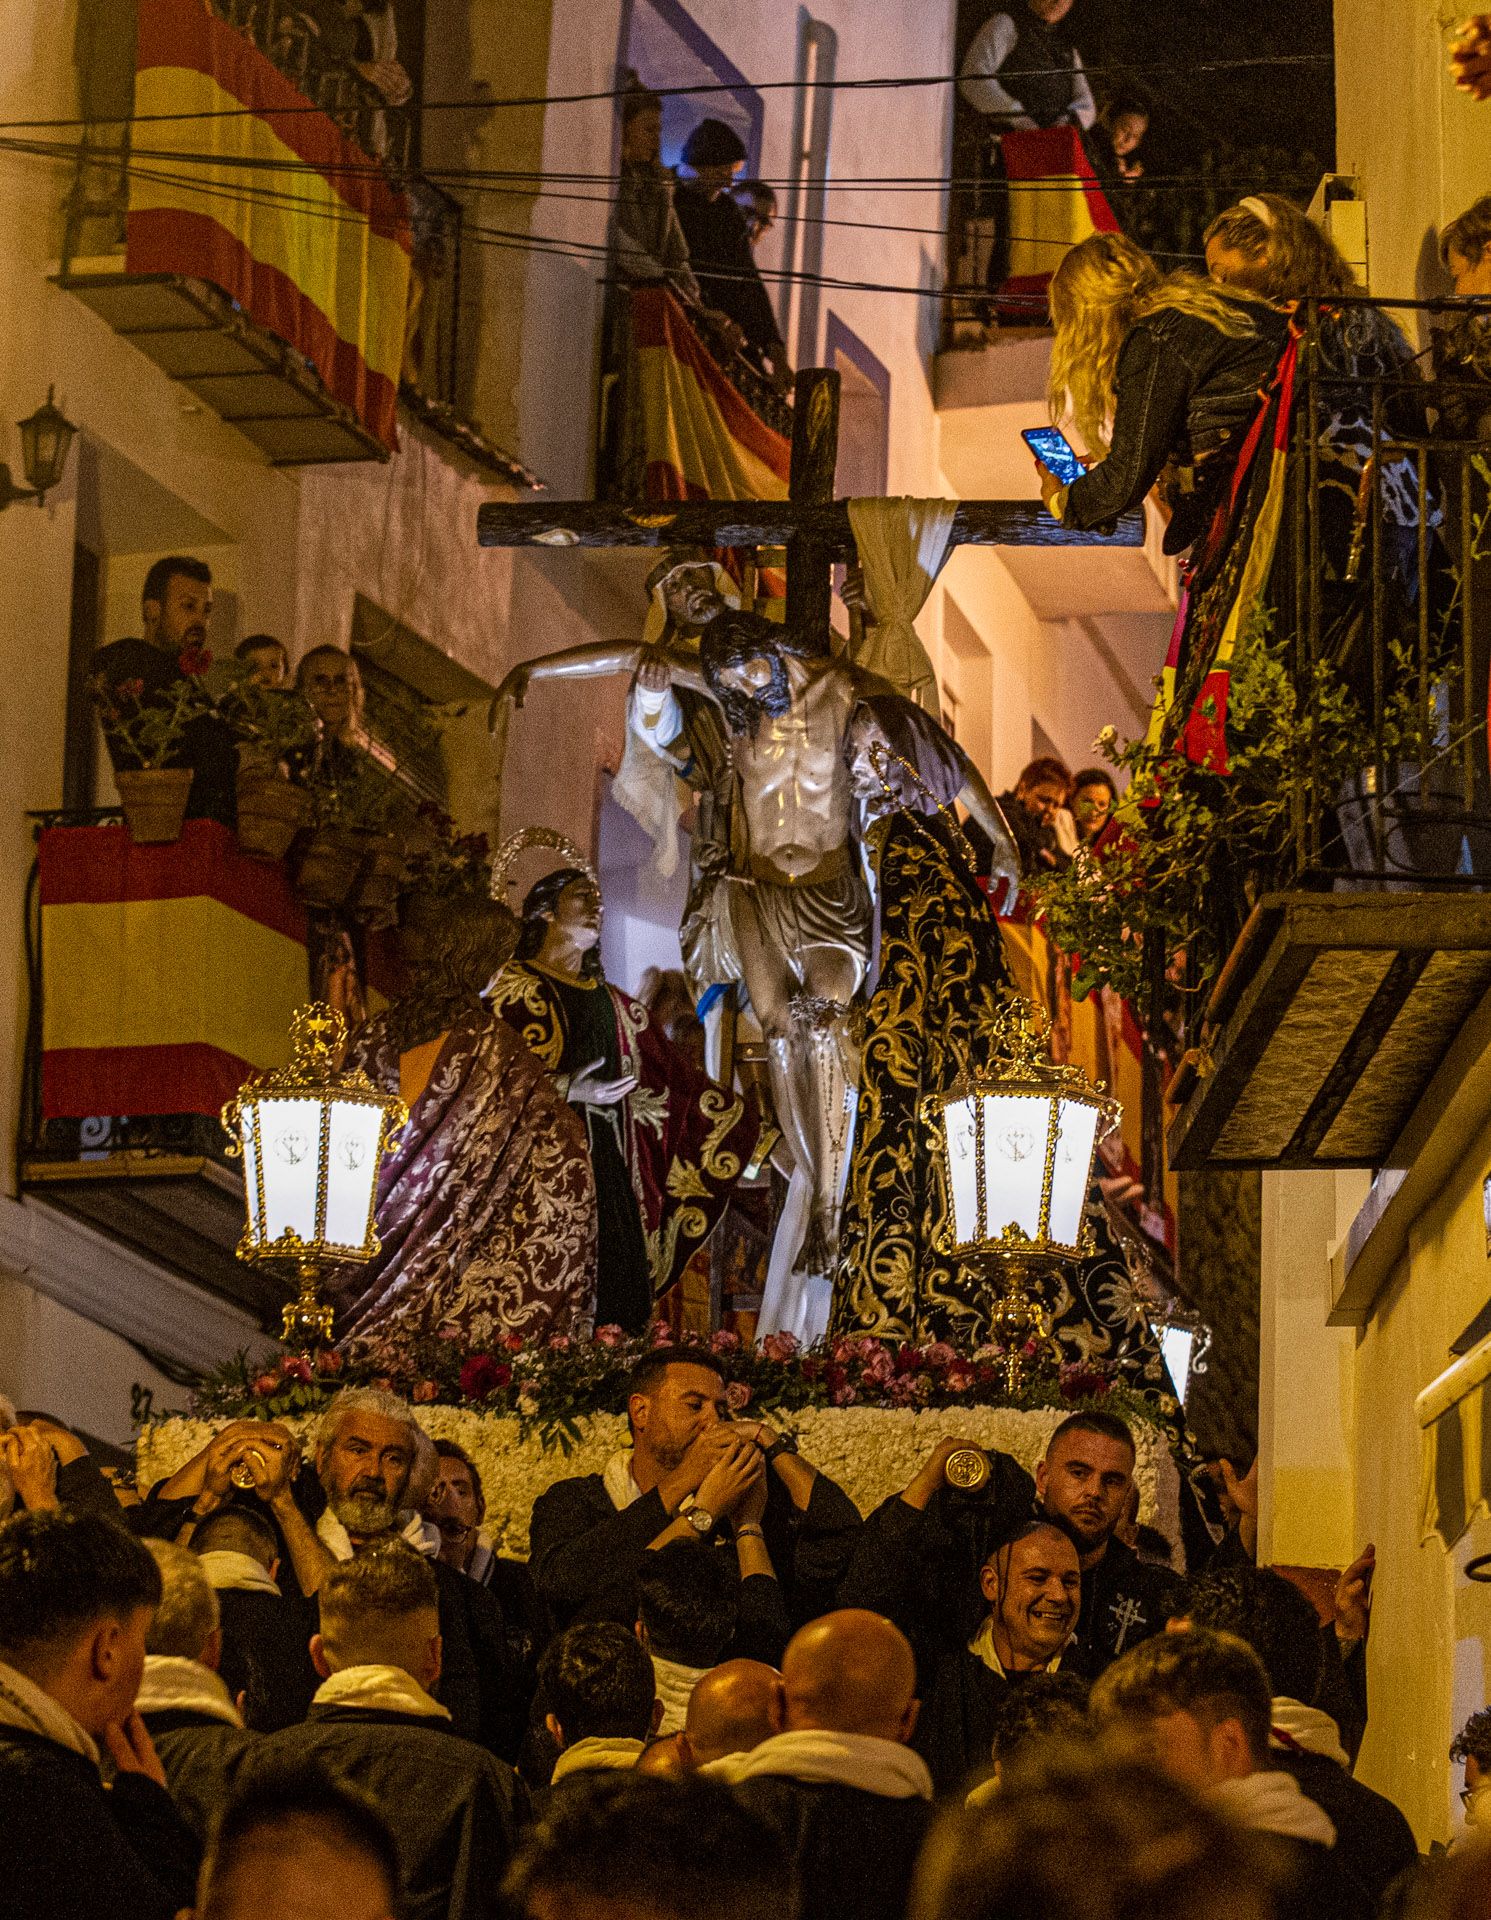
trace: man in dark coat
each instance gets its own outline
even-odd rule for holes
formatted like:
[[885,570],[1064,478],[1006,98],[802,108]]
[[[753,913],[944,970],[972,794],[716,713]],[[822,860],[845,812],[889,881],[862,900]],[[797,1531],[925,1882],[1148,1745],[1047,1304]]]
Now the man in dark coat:
[[747,157],[746,148],[731,126],[709,117],[693,128],[681,156],[690,173],[680,180],[674,197],[675,213],[688,245],[689,258],[705,307],[725,315],[739,329],[751,359],[768,364],[776,384],[785,389],[792,376],[777,320],[754,258],[747,220],[730,190]]
[[916,1667],[910,1642],[888,1619],[865,1611],[840,1609],[800,1629],[784,1656],[770,1739],[715,1766],[714,1773],[731,1781],[741,1802],[782,1836],[797,1870],[801,1910],[819,1920],[899,1920],[905,1911],[913,1870],[932,1820],[932,1778],[925,1764],[907,1745],[917,1718]]
[[310,1645],[321,1683],[305,1724],[267,1737],[261,1750],[266,1764],[313,1764],[361,1789],[383,1810],[399,1846],[408,1920],[473,1920],[492,1911],[494,1890],[506,1869],[527,1804],[511,1767],[452,1731],[451,1713],[433,1696],[441,1665],[439,1594],[434,1567],[405,1543],[395,1540],[366,1548],[330,1572],[320,1590],[321,1629]]
[[[145,1658],[146,1635],[161,1593],[160,1576],[147,1550],[123,1529],[99,1515],[40,1511],[17,1514],[0,1526],[0,1800],[7,1842],[0,1884],[0,1920],[169,1920],[193,1899],[197,1849],[166,1791],[161,1765],[134,1707]],[[100,1772],[101,1745],[117,1769],[113,1785],[105,1789]]]
[[275,1527],[255,1505],[233,1503],[206,1517],[191,1534],[191,1550],[197,1555],[218,1599],[221,1642],[218,1670],[233,1701],[242,1696],[245,1724],[263,1733],[303,1721],[318,1682],[307,1651],[311,1628],[302,1597],[283,1595],[277,1579],[280,1567],[279,1542]]
[[187,804],[187,817],[209,817],[231,825],[235,818],[236,755],[231,731],[202,687],[201,677],[212,662],[206,639],[213,601],[210,568],[202,561],[184,556],[170,556],[156,561],[147,574],[142,593],[143,638],[125,638],[97,649],[89,670],[102,700],[102,726],[114,768],[137,769],[143,762],[121,734],[116,716],[127,723],[150,708],[169,708],[179,702],[191,714],[166,764],[191,769],[194,775]]
[[1162,1632],[1182,1605],[1183,1582],[1167,1568],[1148,1564],[1114,1535],[1133,1492],[1136,1449],[1129,1428],[1115,1415],[1099,1411],[1073,1414],[1056,1427],[1036,1474],[1038,1512],[1065,1528],[1077,1544],[1082,1567],[1082,1605],[1073,1648],[1084,1671],[1094,1678],[1112,1659],[1145,1638]]
[[1336,1829],[1336,1852],[1366,1889],[1375,1910],[1390,1884],[1417,1860],[1417,1845],[1409,1822],[1396,1804],[1353,1777],[1337,1723],[1321,1704],[1322,1644],[1315,1608],[1301,1590],[1285,1577],[1266,1568],[1236,1566],[1207,1571],[1189,1584],[1184,1614],[1192,1626],[1233,1634],[1248,1644],[1265,1667],[1272,1692],[1270,1745],[1272,1766],[1292,1775],[1308,1798],[1322,1809]]
[[[764,1548],[761,1571],[776,1574],[791,1622],[797,1625],[832,1606],[861,1524],[859,1513],[841,1489],[797,1454],[795,1441],[763,1424],[730,1421],[723,1379],[706,1353],[682,1349],[658,1349],[637,1363],[626,1400],[634,1447],[616,1454],[604,1473],[558,1481],[535,1501],[529,1533],[534,1581],[557,1629],[577,1619],[610,1619],[630,1628],[637,1619],[636,1575],[649,1548],[666,1540],[688,1540],[732,1556],[743,1573],[756,1564],[750,1549]],[[745,1517],[765,1468],[767,1498],[759,1520]],[[759,1653],[759,1643],[739,1648],[747,1656]]]
[[147,1548],[162,1573],[162,1599],[147,1637],[145,1670],[136,1705],[159,1755],[173,1800],[199,1840],[205,1842],[242,1766],[257,1743],[217,1670],[221,1639],[217,1598],[200,1561],[188,1548],[152,1539]]

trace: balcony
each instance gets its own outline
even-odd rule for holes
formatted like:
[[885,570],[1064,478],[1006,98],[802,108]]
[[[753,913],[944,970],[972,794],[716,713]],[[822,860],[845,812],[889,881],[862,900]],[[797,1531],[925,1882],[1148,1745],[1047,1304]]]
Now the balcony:
[[[409,169],[410,125],[359,73],[335,38],[346,17],[314,0],[152,0],[135,23],[133,5],[121,5],[84,45],[81,87],[85,123],[67,206],[61,259],[54,279],[280,466],[387,458],[395,443],[400,381],[409,383],[424,410],[447,411],[454,396],[460,204]],[[338,244],[304,245],[309,222]]]
[[[1176,1112],[1166,1141],[1173,1168],[1389,1168],[1406,1165],[1404,1135],[1459,1035],[1491,991],[1491,793],[1486,751],[1487,560],[1486,385],[1461,347],[1478,348],[1488,303],[1442,302],[1397,311],[1399,321],[1439,331],[1436,380],[1425,384],[1413,363],[1343,376],[1312,312],[1306,339],[1304,418],[1356,419],[1361,431],[1355,500],[1325,463],[1328,435],[1293,435],[1285,524],[1293,544],[1275,636],[1293,688],[1296,751],[1285,767],[1288,827],[1269,857],[1242,865],[1226,849],[1213,870],[1215,919],[1205,932],[1221,962],[1200,1012],[1185,1018],[1187,1054],[1169,1090]],[[1346,303],[1339,326],[1378,324],[1365,303]],[[1354,761],[1332,755],[1332,736],[1360,741]],[[1356,712],[1357,732],[1342,734],[1341,712]]]

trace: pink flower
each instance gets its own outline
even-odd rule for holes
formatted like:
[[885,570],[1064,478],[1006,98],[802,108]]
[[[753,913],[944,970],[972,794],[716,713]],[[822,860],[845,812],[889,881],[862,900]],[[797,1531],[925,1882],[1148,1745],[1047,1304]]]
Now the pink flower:
[[835,1389],[831,1395],[833,1404],[840,1407],[853,1405],[857,1398],[856,1389],[851,1385],[846,1384]]
[[515,1353],[521,1351],[524,1344],[523,1337],[514,1333],[509,1333],[500,1337],[499,1344],[504,1350]]
[[436,1337],[444,1341],[453,1343],[461,1341],[463,1337],[462,1331],[458,1326],[446,1325],[438,1329]]
[[342,1372],[344,1364],[343,1354],[335,1348],[326,1348],[317,1352],[314,1365],[316,1373],[323,1376],[336,1376]]
[[741,1381],[731,1381],[726,1388],[726,1400],[729,1407],[735,1414],[743,1411],[750,1403],[753,1397],[753,1390],[749,1384]]
[[862,1379],[864,1383],[872,1385],[885,1385],[895,1378],[894,1366],[890,1354],[881,1348],[870,1357],[862,1368]]
[[569,1349],[572,1343],[569,1335],[560,1333],[550,1336],[548,1343],[549,1349],[553,1351],[565,1351]]
[[778,1364],[783,1364],[793,1359],[799,1352],[800,1344],[796,1336],[786,1331],[769,1333],[760,1342],[761,1351],[768,1360]]
[[973,1368],[963,1361],[957,1361],[947,1370],[942,1383],[945,1390],[955,1393],[965,1392],[974,1385],[975,1375]]
[[740,1335],[733,1330],[721,1328],[712,1335],[710,1342],[710,1350],[716,1354],[737,1351],[741,1345]]
[[286,1357],[281,1363],[282,1377],[309,1384],[313,1378],[311,1363],[307,1358],[301,1355]]
[[674,1342],[674,1336],[670,1327],[664,1322],[658,1322],[650,1329],[649,1344],[652,1348],[660,1348],[672,1346]]
[[615,1349],[624,1344],[627,1338],[624,1329],[613,1323],[596,1328],[594,1335],[595,1342],[609,1349]]
[[916,1398],[916,1383],[909,1375],[899,1375],[891,1380],[887,1394],[893,1404],[899,1406],[909,1405]]
[[281,1377],[277,1371],[266,1371],[252,1381],[250,1390],[256,1397],[265,1398],[271,1397],[278,1389],[281,1383]]
[[898,1374],[914,1375],[923,1365],[925,1357],[921,1349],[913,1345],[902,1345],[897,1351],[895,1358],[895,1368]]
[[955,1349],[946,1341],[936,1341],[927,1349],[924,1357],[927,1364],[935,1370],[943,1370],[953,1365],[959,1359]]
[[437,1383],[430,1379],[424,1379],[415,1384],[411,1393],[412,1402],[423,1404],[433,1402],[438,1398],[439,1390]]
[[855,1338],[845,1338],[836,1342],[832,1349],[832,1359],[841,1364],[846,1364],[861,1358],[862,1342]]

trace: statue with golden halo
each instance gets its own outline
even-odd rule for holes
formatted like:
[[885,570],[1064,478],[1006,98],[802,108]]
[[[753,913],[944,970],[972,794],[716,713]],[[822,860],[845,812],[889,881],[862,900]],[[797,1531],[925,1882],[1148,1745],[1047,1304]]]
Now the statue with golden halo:
[[644,1007],[605,982],[600,963],[601,894],[596,875],[571,842],[546,829],[531,829],[504,844],[493,862],[493,892],[505,893],[515,855],[533,844],[561,852],[568,861],[532,885],[523,899],[516,954],[491,982],[488,1004],[552,1074],[556,1090],[583,1119],[590,1151],[599,1223],[596,1318],[636,1332],[648,1323],[655,1301],[678,1279],[692,1254],[709,1237],[735,1185],[759,1152],[759,1123],[738,1094],[713,1082],[665,1038]]
[[343,1272],[336,1290],[341,1338],[355,1346],[454,1329],[475,1349],[508,1332],[530,1338],[576,1331],[593,1316],[595,1302],[596,1196],[583,1119],[506,1021],[494,1017],[482,999],[484,990],[515,950],[519,927],[513,914],[490,894],[484,875],[462,873],[421,896],[404,936],[409,948],[411,988],[356,1032],[348,1057],[377,1087],[402,1094],[410,1109],[408,1125],[382,1167],[376,1217],[382,1250],[367,1267]]

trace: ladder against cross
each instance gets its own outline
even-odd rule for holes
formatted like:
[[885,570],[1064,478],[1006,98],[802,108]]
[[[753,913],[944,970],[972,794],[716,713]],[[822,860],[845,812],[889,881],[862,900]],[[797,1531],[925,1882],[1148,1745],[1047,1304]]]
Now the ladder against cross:
[[[631,504],[593,501],[483,504],[478,511],[478,542],[486,547],[701,547],[707,549],[787,549],[787,624],[827,634],[830,614],[833,564],[855,558],[847,503],[833,496],[838,444],[840,378],[836,371],[804,369],[796,376],[788,500],[784,501],[706,500]],[[949,544],[1006,547],[1141,546],[1144,536],[1142,510],[1122,516],[1112,536],[1064,528],[1050,517],[1040,499],[1008,501],[960,501]]]

